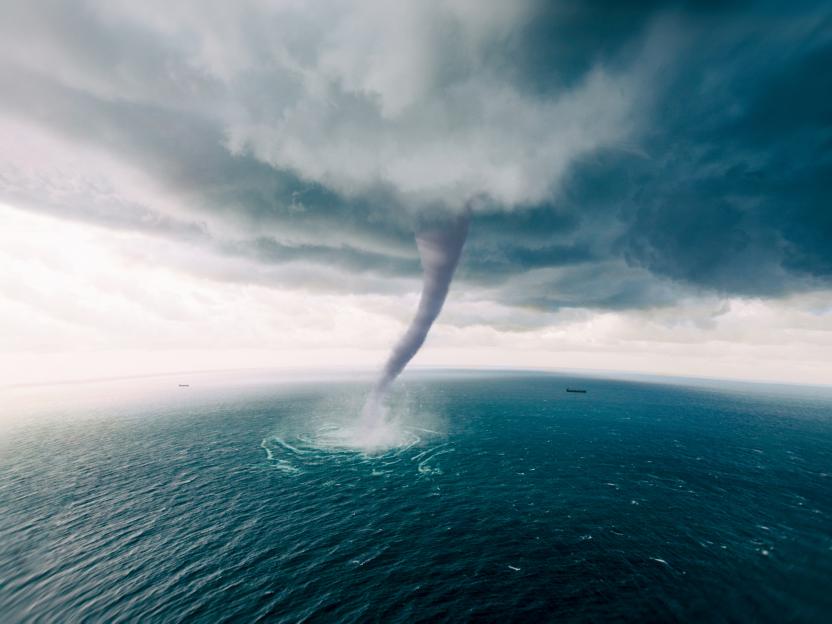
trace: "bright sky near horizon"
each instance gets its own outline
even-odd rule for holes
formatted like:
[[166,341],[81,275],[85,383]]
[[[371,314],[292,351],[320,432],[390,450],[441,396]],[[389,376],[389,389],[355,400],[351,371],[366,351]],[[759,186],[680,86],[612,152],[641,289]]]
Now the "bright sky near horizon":
[[832,122],[829,117],[832,8],[820,1],[773,8],[769,3],[630,3],[436,0],[420,2],[126,2],[12,2],[5,3],[0,28],[0,385],[183,371],[246,368],[377,368],[409,322],[419,300],[420,268],[413,236],[417,229],[475,202],[469,236],[449,299],[414,365],[604,370],[832,385]]
[[[211,279],[163,261],[165,243],[144,234],[119,232],[22,211],[0,204],[0,375],[4,385],[173,372],[243,368],[360,369],[378,366],[407,322],[416,303],[418,280],[407,295],[336,295]],[[661,309],[624,312],[573,310],[566,313],[541,313],[540,327],[519,330],[486,322],[470,323],[472,315],[502,319],[512,312],[461,294],[452,296],[416,364],[441,366],[616,370],[662,374],[827,384],[832,366],[832,305],[826,295],[805,295],[782,300],[712,298]],[[200,263],[223,262],[192,248]]]

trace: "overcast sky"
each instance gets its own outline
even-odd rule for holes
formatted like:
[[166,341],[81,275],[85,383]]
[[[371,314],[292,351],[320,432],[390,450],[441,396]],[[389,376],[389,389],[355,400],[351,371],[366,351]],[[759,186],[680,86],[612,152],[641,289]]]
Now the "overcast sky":
[[400,1],[246,1],[2,0],[0,15],[0,384],[213,368],[379,366],[419,301],[420,267],[413,232],[469,205],[474,206],[468,241],[445,309],[414,364],[594,369],[832,384],[832,12],[828,2]]

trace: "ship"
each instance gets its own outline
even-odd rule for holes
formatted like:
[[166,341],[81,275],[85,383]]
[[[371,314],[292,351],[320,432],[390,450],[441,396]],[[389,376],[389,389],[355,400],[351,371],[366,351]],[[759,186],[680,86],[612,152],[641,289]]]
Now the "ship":
[[566,391],[566,392],[571,393],[580,393],[584,394],[588,391],[584,389],[568,388],[567,386]]

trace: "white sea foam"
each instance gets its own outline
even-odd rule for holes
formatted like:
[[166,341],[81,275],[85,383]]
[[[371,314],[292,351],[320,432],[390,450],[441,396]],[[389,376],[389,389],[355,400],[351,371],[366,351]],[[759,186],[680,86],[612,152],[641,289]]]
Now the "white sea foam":
[[366,464],[372,476],[384,476],[406,465],[420,476],[429,477],[443,474],[436,457],[452,450],[443,441],[442,419],[412,403],[406,393],[397,393],[386,407],[385,418],[371,422],[355,418],[354,414],[359,411],[361,395],[342,395],[330,398],[302,412],[295,412],[278,424],[274,434],[262,440],[261,446],[266,454],[266,461],[287,474],[300,475],[323,466],[331,466],[333,462]]
[[353,450],[368,454],[381,454],[398,449],[406,449],[418,444],[423,439],[415,431],[397,422],[388,420],[369,425],[360,422],[338,426],[329,426],[325,429],[319,429],[310,441],[314,447],[324,450]]

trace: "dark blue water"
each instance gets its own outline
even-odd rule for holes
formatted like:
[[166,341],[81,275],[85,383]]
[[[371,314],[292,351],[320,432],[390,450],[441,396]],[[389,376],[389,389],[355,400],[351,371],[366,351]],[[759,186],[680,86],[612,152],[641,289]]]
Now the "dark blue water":
[[[96,388],[105,401],[47,400],[4,428],[0,445],[0,607],[3,622],[436,621],[832,621],[832,396],[819,391],[757,387],[700,387],[518,374],[411,375],[401,386],[395,409],[402,413],[402,446],[368,453],[323,446],[319,442],[360,407],[367,383],[326,381],[290,384],[193,382],[191,386],[121,403],[118,396],[130,382]],[[588,388],[586,395],[564,393],[566,385]],[[170,378],[143,383],[173,387]]]

